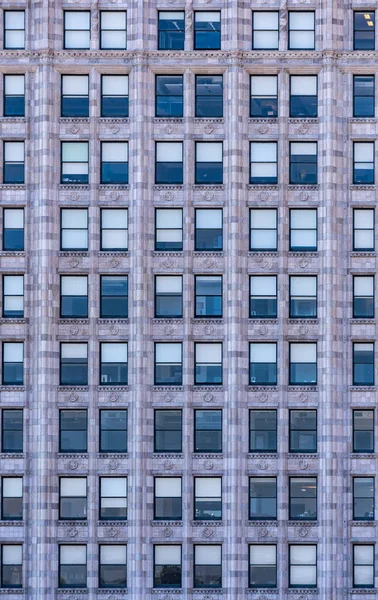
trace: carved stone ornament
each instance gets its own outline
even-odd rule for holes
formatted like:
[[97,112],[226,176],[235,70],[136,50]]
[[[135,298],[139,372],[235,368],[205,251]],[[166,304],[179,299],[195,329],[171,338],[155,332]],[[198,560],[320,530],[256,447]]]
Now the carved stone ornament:
[[168,190],[163,194],[163,198],[166,200],[173,200],[174,198],[174,193],[172,191]]
[[212,528],[208,527],[207,527],[202,530],[202,537],[209,539],[209,538],[213,537],[214,532]]
[[258,198],[261,201],[267,201],[269,198],[270,197],[268,192],[264,191],[263,191],[259,193]]
[[78,192],[73,191],[72,193],[71,191],[69,198],[71,201],[75,201],[79,200],[80,196],[78,193]]
[[109,195],[110,200],[112,201],[116,201],[120,199],[120,193],[113,190]]
[[268,399],[268,394],[266,392],[262,392],[258,397],[258,401],[261,403],[265,403]]
[[215,264],[215,261],[211,258],[209,257],[205,259],[203,263],[204,267],[208,268],[212,268]]
[[302,124],[297,130],[299,134],[305,134],[309,131],[309,127],[305,124]]
[[203,464],[203,468],[206,470],[212,470],[214,466],[214,464],[212,460],[205,460]]
[[207,202],[212,201],[214,198],[214,193],[210,191],[208,191],[203,194],[203,199]]
[[175,265],[175,263],[173,259],[172,258],[168,258],[163,262],[163,266],[168,269],[170,269],[174,267]]
[[174,129],[171,125],[167,125],[164,129],[164,131],[166,134],[170,134],[173,133]]
[[303,258],[299,263],[300,268],[302,268],[302,269],[307,267],[309,263],[309,261],[307,259]]
[[70,133],[75,134],[76,134],[80,132],[80,127],[76,124],[72,125],[69,129]]
[[169,538],[172,537],[173,533],[173,532],[172,528],[168,527],[167,527],[163,529],[162,533],[165,538]]
[[310,195],[306,192],[302,191],[299,195],[299,199],[300,201],[304,201],[308,200],[309,196]]
[[267,335],[268,331],[268,327],[265,325],[261,325],[258,329],[259,334],[264,336]]
[[298,529],[298,533],[299,537],[303,538],[307,537],[308,533],[309,533],[307,528],[306,527],[302,527]]
[[261,527],[258,531],[258,537],[260,538],[264,538],[268,536],[268,529],[265,527]]
[[78,335],[80,331],[79,327],[76,325],[74,325],[70,327],[70,334],[73,335]]
[[173,399],[173,394],[171,392],[167,392],[164,397],[164,401],[167,403],[170,403]]
[[111,335],[117,335],[119,332],[119,326],[115,325],[111,325],[109,328],[109,331]]
[[205,336],[206,335],[212,335],[214,332],[215,331],[214,326],[210,325],[206,325],[204,329]]
[[269,127],[266,125],[261,125],[263,126],[259,127],[259,131],[261,134],[265,134],[269,132]]
[[208,392],[204,394],[203,399],[206,402],[210,402],[212,401],[214,397],[212,393]]
[[110,471],[114,471],[118,469],[119,465],[119,461],[117,459],[113,459],[109,461],[108,466],[108,470]]
[[214,131],[214,127],[212,125],[208,124],[207,124],[204,130],[206,134],[210,134]]
[[114,403],[118,401],[119,397],[118,393],[112,392],[109,397],[109,401],[112,403]]
[[298,464],[299,469],[302,470],[306,470],[308,467],[309,466],[308,461],[304,460],[300,460]]
[[302,336],[306,336],[308,334],[309,330],[308,326],[304,325],[301,325],[299,328],[299,335]]
[[76,268],[79,264],[79,259],[75,257],[73,257],[69,260],[69,264],[72,268]]
[[76,470],[78,468],[79,464],[77,460],[73,459],[71,460],[69,460],[66,465],[69,470]]
[[67,398],[69,402],[74,403],[78,401],[79,397],[79,395],[77,393],[73,392]]
[[166,325],[164,328],[164,333],[167,335],[172,335],[174,331],[174,329],[172,325]]
[[71,538],[77,537],[78,533],[78,529],[76,527],[72,527],[67,530],[67,536]]
[[115,527],[112,527],[107,530],[107,534],[110,535],[108,536],[114,538],[118,536],[119,534],[119,529]]
[[299,394],[298,399],[299,402],[304,403],[308,400],[308,393],[307,395],[304,391],[303,393]]
[[165,470],[172,470],[174,465],[173,466],[173,462],[170,460],[165,460],[163,464],[164,471]]
[[112,258],[109,262],[109,266],[112,268],[116,268],[119,264],[119,260],[114,257],[115,258]]
[[257,468],[260,470],[266,470],[268,467],[268,462],[265,460],[261,460],[261,461],[257,463]]
[[258,600],[268,600],[266,596],[259,596]]
[[118,133],[120,129],[117,125],[111,125],[108,127],[108,131],[112,134],[114,135]]

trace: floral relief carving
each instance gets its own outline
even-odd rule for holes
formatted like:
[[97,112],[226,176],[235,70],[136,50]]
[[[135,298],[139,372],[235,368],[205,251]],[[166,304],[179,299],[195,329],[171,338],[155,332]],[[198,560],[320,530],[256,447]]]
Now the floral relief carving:
[[299,469],[304,470],[306,470],[308,468],[309,464],[306,460],[300,460],[298,464]]
[[114,135],[118,133],[120,129],[117,125],[112,125],[108,127],[108,131],[112,134]]
[[205,460],[203,464],[203,468],[206,470],[212,470],[214,466],[214,464],[212,460]]
[[261,325],[258,329],[259,334],[264,336],[267,335],[268,331],[268,327],[265,325]]
[[119,264],[119,260],[115,258],[112,258],[109,262],[109,266],[112,268],[116,268]]
[[70,133],[75,134],[76,134],[80,132],[80,127],[76,124],[72,125],[69,129]]
[[115,325],[111,325],[109,328],[109,331],[111,335],[117,335],[119,332],[119,326]]
[[69,470],[77,470],[79,465],[78,461],[74,459],[68,461],[66,465]]
[[307,536],[309,532],[307,528],[303,527],[302,527],[298,529],[298,535],[302,538],[308,537]]
[[164,261],[163,262],[163,266],[168,269],[172,269],[175,265],[175,263],[173,259],[172,258],[168,258]]
[[204,331],[205,335],[211,335],[213,334],[215,330],[214,326],[210,325],[206,325],[208,326],[205,326]]
[[119,192],[113,191],[109,194],[109,196],[110,200],[115,201],[119,200],[120,199],[120,195]]
[[297,130],[299,134],[305,134],[309,131],[309,127],[307,125],[303,124],[297,129]]
[[299,328],[299,335],[301,336],[305,336],[307,335],[309,330],[308,326],[304,325],[301,325]]
[[298,400],[302,403],[306,402],[308,399],[308,394],[307,394],[303,392],[304,393],[302,393],[298,396]]
[[213,394],[209,392],[208,392],[204,394],[203,399],[206,402],[211,402],[213,399]]
[[265,460],[263,460],[258,463],[257,464],[257,468],[260,470],[266,470],[268,467],[268,462]]
[[167,335],[172,335],[174,331],[174,329],[172,325],[166,325],[164,328],[164,333]]
[[74,325],[70,327],[70,334],[74,335],[78,335],[80,331],[79,327],[76,325]]
[[78,193],[73,191],[72,193],[71,191],[69,198],[71,201],[75,201],[79,200],[80,196]]
[[210,134],[214,131],[214,127],[212,125],[208,124],[207,124],[204,130],[206,134]]
[[269,200],[269,193],[265,191],[262,191],[258,196],[259,200],[261,201],[265,201]]
[[204,267],[208,268],[212,268],[215,264],[215,261],[209,257],[205,259],[203,263]]
[[165,460],[163,464],[164,471],[165,470],[172,470],[174,465],[173,466],[173,462],[170,460]]
[[299,195],[299,200],[304,201],[308,200],[309,196],[310,195],[306,192],[302,191]]
[[259,127],[259,131],[261,134],[265,134],[269,132],[269,127],[265,125],[261,125],[263,126]]
[[166,134],[170,134],[173,133],[174,129],[171,125],[167,125],[164,129],[164,131]]
[[109,528],[107,532],[110,537],[114,538],[118,536],[119,534],[119,529],[115,527],[111,527],[113,528]]
[[206,538],[210,539],[209,538],[213,537],[213,533],[214,533],[213,529],[209,527],[207,527],[202,530],[202,537]]
[[78,534],[78,529],[74,527],[72,527],[67,530],[67,536],[73,538],[77,536]]
[[268,394],[266,392],[262,392],[258,397],[259,402],[264,403],[268,400]]
[[112,392],[109,397],[109,401],[112,403],[114,403],[118,401],[119,397],[118,393]]
[[173,398],[173,394],[169,392],[167,392],[164,397],[164,401],[167,403],[168,403],[172,402]]
[[172,528],[167,527],[165,528],[164,528],[162,533],[165,538],[169,538],[172,537],[173,533],[173,532]]
[[302,268],[302,269],[307,267],[309,263],[309,261],[305,258],[303,258],[299,263],[300,268]]
[[119,465],[119,461],[117,459],[113,459],[109,461],[108,466],[108,470],[110,471],[114,471],[118,469]]
[[208,191],[203,194],[203,199],[208,202],[213,200],[214,198],[214,193],[210,191]]
[[79,395],[77,393],[73,392],[67,398],[69,402],[74,403],[78,401],[79,397]]
[[79,259],[75,257],[73,257],[69,260],[69,264],[72,268],[76,268],[79,264]]
[[174,198],[174,193],[171,191],[167,191],[163,194],[163,198],[166,200],[173,200]]
[[264,538],[268,536],[268,529],[265,527],[261,527],[258,531],[258,537],[260,538]]

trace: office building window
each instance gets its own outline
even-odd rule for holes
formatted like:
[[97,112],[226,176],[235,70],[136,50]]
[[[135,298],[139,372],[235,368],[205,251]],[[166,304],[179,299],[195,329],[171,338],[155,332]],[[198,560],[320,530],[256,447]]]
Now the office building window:
[[102,75],[101,80],[101,117],[125,118],[129,116],[129,80],[128,75]]
[[3,275],[3,318],[24,318],[24,275]]
[[128,249],[128,209],[101,209],[101,251],[113,251],[126,252]]
[[375,548],[374,544],[355,544],[353,547],[353,588],[374,588],[375,570]]
[[19,49],[25,49],[25,11],[4,10],[4,49],[18,50]]
[[78,184],[88,184],[88,175],[89,171],[88,158],[88,142],[62,142],[61,157],[62,155],[61,174],[61,183]]
[[250,303],[249,318],[277,318],[277,276],[266,276],[254,275],[250,277]]
[[181,554],[181,545],[154,545],[154,564],[153,587],[156,588],[181,588],[182,575]]
[[203,11],[195,11],[194,16],[194,50],[214,50],[221,49],[221,11],[211,11],[207,12]]
[[87,343],[61,343],[60,350],[60,385],[88,385],[88,350]]
[[249,477],[249,496],[250,500],[249,511],[249,520],[277,520],[277,481],[276,477]]
[[85,545],[60,545],[59,550],[59,588],[86,588],[87,584],[87,550]]
[[277,142],[250,142],[250,183],[256,185],[269,184],[267,185],[277,184]]
[[316,545],[289,545],[289,588],[316,588],[317,582],[317,549]]
[[374,410],[365,410],[357,409],[353,411],[353,453],[374,453]]
[[183,247],[183,216],[182,209],[155,209],[155,251],[182,251]]
[[183,184],[183,142],[156,142],[155,184]]
[[317,276],[290,276],[290,318],[317,318]]
[[317,184],[317,173],[318,169],[317,162],[317,142],[290,142],[290,184],[310,185]]
[[222,318],[222,276],[195,276],[195,317],[202,317],[211,318],[213,317]]
[[222,520],[222,477],[194,477],[194,520]]
[[3,115],[6,117],[21,117],[25,116],[25,75],[20,75],[4,74],[4,98]]
[[353,385],[360,386],[369,386],[374,385],[374,343],[353,343]]
[[82,251],[88,251],[88,209],[73,209],[65,208],[61,210],[61,250]]
[[3,208],[3,251],[24,251],[24,209]]
[[374,318],[374,276],[353,276],[353,318]]
[[62,83],[61,112],[61,117],[89,117],[89,79],[88,75],[62,75]]
[[365,118],[374,117],[375,115],[375,86],[374,75],[353,75],[353,117]]
[[277,452],[277,410],[249,410],[249,452],[273,453]]
[[374,142],[354,142],[353,147],[353,152],[354,156],[353,163],[353,184],[374,184],[375,177],[374,160],[374,152],[375,154]]
[[158,409],[154,411],[154,452],[163,453],[163,452],[176,453],[180,453],[182,450],[182,410],[162,410]]
[[23,374],[24,367],[23,363],[24,357],[24,346],[23,342],[3,342],[3,365],[2,382],[3,386],[15,386],[24,384],[24,372]]
[[308,477],[304,478],[298,477],[289,477],[289,520],[317,520],[317,479],[314,477]]
[[100,545],[99,586],[101,589],[106,588],[126,588],[127,584],[127,568],[126,564],[127,554],[127,549],[126,545],[113,545]]
[[101,318],[128,318],[128,276],[111,276],[101,276],[101,293],[100,314]]
[[60,482],[59,520],[87,520],[87,477],[61,477]]
[[185,34],[185,11],[159,11],[158,16],[158,50],[184,50]]
[[277,251],[277,209],[250,209],[250,251]]
[[249,546],[249,588],[275,588],[277,585],[277,549],[276,545],[262,544],[260,545],[254,544]]
[[290,364],[289,385],[317,385],[317,347],[316,343],[289,343],[290,353]]
[[250,343],[250,370],[249,385],[277,385],[277,343]]
[[100,346],[101,359],[100,372],[100,385],[128,385],[128,343],[101,343]]
[[222,361],[222,343],[195,343],[195,385],[222,385],[222,374],[223,370]]
[[375,11],[354,11],[354,50],[375,50]]
[[317,209],[290,209],[290,251],[306,252],[317,251]]
[[22,581],[23,577],[22,572],[22,546],[17,544],[1,544],[1,588],[22,588]]
[[127,477],[100,477],[100,520],[127,520]]
[[250,112],[250,116],[260,118],[260,117],[275,118],[278,116],[278,79],[277,75],[252,75],[250,79],[251,91]]
[[154,477],[154,520],[182,520],[182,486],[181,477]]
[[183,299],[182,295],[183,285],[183,280],[182,276],[163,276],[155,276],[155,317],[162,318],[181,318],[183,315]]
[[304,117],[309,118],[318,116],[317,78],[317,75],[310,76],[296,75],[290,75],[290,117]]
[[315,12],[289,11],[289,44],[288,46],[289,50],[315,50]]
[[194,567],[193,588],[222,588],[222,545],[194,545]]
[[253,11],[253,23],[252,46],[252,50],[278,50],[279,38],[279,11]]
[[223,184],[223,142],[196,142],[195,145],[196,152],[195,165],[195,184]]
[[195,209],[195,251],[219,251],[223,250],[223,228],[222,224],[223,220],[223,216],[222,209]]
[[23,410],[11,409],[3,409],[2,414],[2,453],[23,453]]
[[155,374],[154,385],[182,385],[182,343],[155,343]]
[[4,521],[21,521],[23,518],[23,481],[22,477],[2,477],[2,495],[1,518]]
[[64,49],[90,49],[90,11],[64,11]]
[[375,222],[374,209],[353,209],[353,251],[374,251],[375,245]]
[[88,276],[61,276],[61,292],[60,315],[63,318],[84,318],[88,317]]
[[25,181],[25,157],[24,159],[25,150],[23,141],[4,141],[3,148],[4,153],[3,176],[3,183],[8,184],[23,184]]
[[362,521],[373,521],[375,517],[375,512],[374,507],[375,503],[374,482],[374,477],[353,477],[353,520]]
[[62,409],[60,412],[60,430],[59,452],[76,453],[87,452],[87,410],[72,410]]
[[158,117],[170,117],[179,118],[183,117],[183,75],[156,75],[156,93],[155,116]]
[[124,185],[128,184],[129,165],[128,164],[128,142],[101,142],[101,184],[119,184]]
[[100,410],[100,452],[111,453],[127,453],[127,410]]
[[317,415],[316,410],[289,410],[289,452],[294,453],[317,453]]
[[195,117],[216,118],[223,118],[223,75],[196,75],[195,82]]
[[194,452],[199,453],[213,453],[222,452],[222,410],[194,410]]
[[126,11],[100,11],[100,18],[101,27],[100,38],[100,49],[110,49],[112,50],[127,49],[126,19]]

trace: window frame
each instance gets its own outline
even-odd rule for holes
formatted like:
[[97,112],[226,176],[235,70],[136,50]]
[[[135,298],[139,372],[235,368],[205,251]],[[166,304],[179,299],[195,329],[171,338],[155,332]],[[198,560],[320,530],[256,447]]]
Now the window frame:
[[[376,89],[375,80],[375,74],[370,75],[359,73],[361,74],[353,74],[353,113],[352,111],[353,118],[375,118],[375,87]],[[359,111],[356,111],[356,98],[373,98],[373,114],[369,115],[363,115],[355,114]],[[370,95],[360,94],[356,94],[356,79],[367,78],[369,77],[372,78],[373,84],[373,93]]]
[[[310,408],[308,409],[299,409],[295,408],[293,409],[289,409],[288,421],[289,435],[289,453],[294,454],[317,454],[318,450],[318,413],[317,409]],[[294,445],[292,443],[292,432],[301,432],[303,431],[315,432],[315,440],[316,442],[314,450],[303,450],[302,448],[294,449]],[[315,429],[306,428],[304,429],[294,428],[292,422],[292,418],[293,413],[297,413],[299,412],[309,412],[314,413],[315,419]]]
[[[375,140],[352,140],[353,146],[353,166],[352,185],[375,185],[376,175],[375,163],[376,161],[376,147]],[[356,144],[371,144],[373,148],[373,158],[372,162],[368,162],[356,161]],[[364,182],[362,181],[357,181],[356,174],[356,166],[360,164],[372,164],[372,176],[371,181]]]
[[[5,7],[3,11],[3,49],[6,50],[16,51],[21,50],[26,50],[26,27],[25,10],[19,9],[15,7],[14,9],[10,7]],[[11,29],[6,27],[6,13],[15,13],[15,12],[23,14],[24,27],[21,29]],[[23,31],[24,42],[22,46],[14,46],[8,47],[6,43],[7,35],[5,33],[9,31]]]
[[[255,454],[276,454],[278,450],[278,413],[277,409],[270,409],[249,408],[249,421],[248,419],[249,427],[249,445],[248,452]],[[252,432],[257,432],[259,431],[273,431],[275,434],[275,445],[274,449],[266,448],[258,449],[252,447],[252,441],[251,436]],[[270,413],[274,413],[275,429],[260,429],[252,428],[251,418],[253,413],[264,413],[262,412]]]
[[[376,51],[376,30],[375,15],[376,11],[374,10],[370,11],[366,11],[353,7],[353,51]],[[364,31],[366,30],[362,29],[356,28],[356,17],[357,13],[364,14],[369,13],[373,13],[374,15],[373,44],[373,48],[359,48],[356,42],[356,32]]]
[[[64,9],[63,12],[63,50],[76,50],[83,51],[90,50],[91,36],[91,29],[92,25],[91,12],[90,10],[83,10],[85,9],[80,10]],[[79,12],[82,13],[88,13],[89,17],[89,28],[84,30],[71,29],[67,29],[66,24],[66,16],[68,12],[73,13],[73,12],[77,13]],[[89,42],[88,47],[84,48],[83,47],[79,48],[75,47],[67,47],[66,42],[66,31],[89,31]]]
[[[24,450],[24,412],[23,408],[3,408],[1,411],[1,453],[14,454],[23,454]],[[21,431],[21,437],[22,447],[15,450],[9,449],[10,448],[5,449],[4,434],[9,431],[14,432]],[[21,429],[9,428],[10,427],[5,428],[5,422],[4,413],[11,413],[21,413]]]
[[[311,589],[316,589],[318,582],[318,544],[316,543],[303,544],[297,543],[289,543],[289,586],[288,584],[289,589],[296,589],[300,588]],[[315,546],[315,581],[316,581],[315,585],[296,585],[292,584],[291,567],[293,566],[291,552],[291,548],[294,546],[300,547],[303,546]],[[302,566],[314,566],[310,563]],[[298,563],[293,563],[296,564]]]
[[[127,50],[127,34],[128,30],[127,25],[127,10],[117,10],[109,9],[104,7],[100,10],[99,38],[99,50],[117,51],[121,52]],[[125,29],[103,29],[102,23],[103,13],[125,13]],[[121,48],[119,47],[113,47],[103,46],[102,37],[102,32],[113,32],[116,31],[124,31],[125,35],[125,46]]]
[[[277,476],[257,476],[253,475],[248,477],[248,522],[260,522],[262,521],[277,522],[278,518],[278,493]],[[252,501],[260,498],[261,504],[260,511],[268,498],[275,500],[272,514],[267,516],[267,514],[257,516],[253,516],[252,505]],[[255,485],[257,482],[264,483],[262,482],[271,483],[274,487],[275,495],[267,496],[252,495],[251,485],[254,481]]]
[[[299,51],[307,51],[316,50],[316,10],[288,10],[288,18],[287,22],[288,34],[288,50]],[[293,30],[290,26],[290,18],[292,13],[308,13],[313,14],[314,22],[313,29],[304,29],[298,30],[300,29]],[[306,47],[300,48],[296,47],[292,47],[291,42],[291,33],[294,31],[309,32],[313,33],[313,47]]]
[[[119,455],[128,453],[128,409],[126,408],[114,409],[100,408],[99,413],[99,420],[98,424],[99,428],[99,454],[115,454]],[[114,448],[110,449],[104,449],[102,441],[102,431],[119,431],[124,432],[125,436],[125,449],[118,450],[120,449],[115,450]],[[125,421],[126,425],[125,429],[117,428],[108,429],[104,429],[102,425],[102,415],[106,412],[125,412]]]
[[[318,226],[318,208],[307,208],[289,207],[289,252],[318,252],[318,243],[319,239],[318,232],[319,227]],[[308,211],[315,211],[316,227],[311,229],[307,228],[303,228],[301,229],[297,228],[293,228],[292,224],[292,220],[293,210]],[[305,231],[310,232],[315,231],[316,249],[313,249],[313,247],[305,246],[294,246],[292,243],[292,231]]]
[[[279,10],[266,10],[260,9],[258,10],[252,10],[252,51],[279,51],[280,35],[280,25]],[[277,13],[277,29],[260,29],[256,30],[255,25],[255,13]],[[271,48],[273,47],[256,47],[254,37],[255,31],[266,32],[277,32],[277,47]]]
[[[69,454],[74,453],[88,453],[88,414],[87,409],[78,408],[76,409],[61,408],[59,411],[59,453],[65,453]],[[73,450],[71,447],[68,451],[63,449],[62,440],[62,431],[76,431],[85,432],[86,444],[86,449]],[[85,428],[83,429],[71,430],[73,429],[62,429],[62,414],[69,412],[80,412],[85,414]]]
[[[179,454],[182,453],[183,419],[182,421],[183,413],[182,408],[175,409],[171,409],[155,408],[154,411],[154,441],[153,452],[161,454],[162,453],[175,453]],[[156,434],[160,431],[171,431],[180,432],[180,449],[178,450],[167,449],[163,450],[161,449],[157,449],[157,443]],[[175,412],[180,413],[181,429],[157,429],[156,424],[157,426],[157,412]]]
[[[353,232],[353,241],[352,252],[374,252],[375,250],[375,207],[365,207],[361,208],[354,207],[352,208]],[[367,211],[372,212],[373,218],[373,228],[366,229],[356,228],[356,211]],[[356,232],[360,232],[365,231],[373,232],[373,247],[368,249],[361,248],[356,246]]]
[[[366,408],[353,408],[352,411],[352,452],[355,454],[361,453],[359,454],[374,453],[375,451],[375,413],[374,409]],[[364,448],[361,450],[356,449],[357,447],[355,436],[357,431],[362,431],[366,433],[371,432],[372,445],[370,450],[367,450]],[[367,412],[372,413],[372,417],[371,422],[372,426],[371,429],[356,429],[356,412]]]

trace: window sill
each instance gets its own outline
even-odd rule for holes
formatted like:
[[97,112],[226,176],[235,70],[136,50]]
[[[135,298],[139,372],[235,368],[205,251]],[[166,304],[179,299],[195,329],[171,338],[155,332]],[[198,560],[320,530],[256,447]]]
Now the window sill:
[[[119,190],[128,191],[129,189],[129,184],[114,183],[110,183],[106,184],[101,183],[99,184],[98,185],[98,189],[101,190]],[[117,198],[109,198],[109,200],[115,200],[119,198]]]
[[[130,120],[129,117],[99,117],[98,119],[98,123],[102,123],[106,124],[110,123],[125,124],[129,124]],[[116,133],[115,130],[114,133]]]
[[289,317],[287,321],[287,324],[295,325],[296,324],[314,325],[318,325],[319,323],[318,319],[313,317],[303,317],[297,318]]
[[182,452],[175,454],[177,453],[167,452],[168,453],[160,452],[155,452],[157,453],[152,453],[151,458],[154,459],[159,460],[172,459],[176,460],[178,459],[183,460],[184,456]]
[[349,524],[353,527],[375,527],[377,523],[376,520],[352,520]]
[[0,118],[0,122],[4,122],[5,123],[9,122],[16,123],[26,123],[27,121],[26,117],[16,116],[3,116],[1,117]]
[[209,190],[216,191],[223,191],[225,188],[224,184],[214,184],[210,183],[208,184],[193,184],[192,189],[195,191],[205,191]]
[[351,318],[350,321],[351,324],[362,325],[375,324],[376,322],[377,321],[373,318],[365,318],[367,319],[361,318]]
[[274,190],[279,190],[279,185],[277,184],[259,184],[261,185],[253,184],[247,184],[247,189],[251,191],[255,191]]
[[184,188],[184,184],[163,184],[155,183],[154,185],[153,183],[153,188],[155,191],[174,190],[183,190]]
[[0,185],[0,189],[3,190],[26,190],[26,184],[8,183],[3,183],[1,184]]
[[349,120],[350,123],[367,123],[365,124],[376,123],[377,121],[377,119],[373,117],[351,117]]
[[57,525],[61,527],[63,526],[70,527],[74,527],[83,526],[87,527],[88,525],[88,520],[86,519],[69,519],[65,520],[59,519],[57,521]]
[[305,123],[310,125],[313,124],[318,124],[319,120],[318,121],[318,117],[289,117],[288,119],[288,123],[291,124],[305,124]]
[[288,392],[296,392],[300,391],[311,392],[318,392],[318,388],[317,384],[309,383],[310,384],[302,383],[298,383],[298,385],[294,384],[289,384],[286,388]]
[[375,184],[351,184],[349,187],[350,190],[354,191],[363,190],[369,190],[374,191],[376,188]]
[[90,118],[88,117],[73,117],[75,116],[70,117],[66,116],[68,117],[59,117],[59,123],[88,123],[90,122]]
[[16,453],[2,452],[4,453],[0,453],[0,460],[3,459],[3,460],[18,459],[23,459],[25,458],[25,454],[20,452],[21,453]]
[[[59,183],[58,185],[58,189],[61,190],[73,190],[82,191],[89,190],[90,188],[89,182],[88,184],[84,184],[64,183]],[[78,198],[74,198],[75,200],[80,199]]]
[[128,521],[126,520],[108,520],[110,521],[102,520],[98,520],[97,522],[97,526],[102,527],[123,527],[128,526]]
[[22,520],[0,520],[0,527],[3,526],[16,526],[23,527],[25,524],[26,523]]
[[197,459],[203,459],[222,460],[223,458],[223,453],[216,453],[218,452],[210,453],[211,452],[203,453],[198,452],[196,453],[192,453],[192,458]]
[[278,115],[277,117],[249,117],[249,123],[252,124],[262,124],[260,123],[269,124],[277,124],[279,121]]
[[60,459],[88,459],[89,456],[88,453],[80,452],[81,453],[69,452],[58,452],[57,454],[57,458]]
[[[129,457],[128,453],[122,452],[119,453],[115,452],[98,452],[97,454],[97,458],[100,459],[110,459],[116,461],[117,461],[117,459],[123,460],[121,459],[128,459]],[[110,471],[115,470],[118,468],[118,463],[117,466],[113,465],[116,469],[109,468]]]
[[375,392],[378,390],[377,389],[374,385],[370,386],[364,385],[366,386],[361,385],[361,386],[356,385],[352,385],[349,387],[349,391],[352,392],[365,392],[363,393],[370,392]]
[[[224,122],[225,122],[223,117],[194,117],[193,121],[195,125],[196,124],[203,124],[207,123],[212,124],[224,124]],[[210,130],[209,133],[213,133]]]
[[297,183],[297,184],[292,183],[287,186],[288,191],[298,191],[302,190],[309,191],[315,191],[319,190],[319,184],[301,184]]
[[9,384],[10,385],[0,385],[0,392],[17,392],[21,391],[24,392],[25,390],[25,386],[23,385],[16,385],[18,384],[13,385]]
[[278,452],[274,452],[270,453],[265,451],[260,452],[262,453],[254,452],[252,452],[247,454],[247,459],[250,460],[259,460],[264,459],[269,460],[271,459],[278,460]]
[[168,520],[152,520],[150,523],[152,527],[158,527],[156,528],[163,527],[182,527],[183,523],[182,519],[178,520],[172,520],[166,519]]
[[176,124],[183,124],[185,118],[181,117],[154,117],[153,119],[153,123],[158,124],[171,124],[169,123]]
[[112,385],[106,384],[104,385],[99,385],[98,387],[98,391],[101,392],[116,392],[114,393],[121,392],[128,392],[129,388],[128,384],[114,384]]

